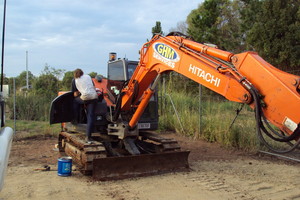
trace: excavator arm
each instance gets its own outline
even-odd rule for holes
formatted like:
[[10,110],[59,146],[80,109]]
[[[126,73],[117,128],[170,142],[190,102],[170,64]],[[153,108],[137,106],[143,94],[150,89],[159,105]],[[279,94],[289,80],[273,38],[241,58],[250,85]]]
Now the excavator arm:
[[260,138],[271,150],[276,151],[266,141],[262,135],[265,134],[274,140],[282,142],[287,142],[292,145],[292,149],[277,152],[283,153],[288,152],[294,149],[299,145],[300,127],[300,114],[297,112],[300,106],[300,77],[280,71],[264,60],[256,52],[247,52],[239,54],[235,54],[221,50],[212,45],[208,45],[197,43],[178,33],[172,33],[165,37],[158,35],[154,36],[151,40],[142,47],[139,64],[130,80],[124,87],[118,98],[114,120],[118,119],[120,114],[123,115],[122,119],[126,119],[128,128],[133,129],[136,125],[153,93],[157,83],[161,74],[174,71],[185,76],[225,97],[231,101],[247,104],[255,110],[255,115],[257,123],[257,132]]

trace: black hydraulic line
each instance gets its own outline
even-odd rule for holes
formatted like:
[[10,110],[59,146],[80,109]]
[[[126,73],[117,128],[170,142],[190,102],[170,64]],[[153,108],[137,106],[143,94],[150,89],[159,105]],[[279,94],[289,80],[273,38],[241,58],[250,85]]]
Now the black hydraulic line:
[[[261,131],[262,129],[264,133],[272,139],[279,142],[288,142],[295,139],[299,136],[298,129],[297,127],[297,129],[292,135],[288,136],[281,135],[271,127],[266,118],[262,110],[262,108],[257,90],[256,90],[252,85],[250,90],[249,90],[254,99],[255,103],[255,110],[257,123],[259,124]],[[276,135],[281,138],[277,138],[275,137],[271,134],[269,132],[264,125],[265,123],[269,129]]]
[[[122,98],[125,94],[125,92],[121,92],[118,96],[117,100],[116,101],[115,113],[114,114],[113,119],[114,123],[118,119],[121,112]],[[138,96],[138,92],[139,88],[138,83],[137,81],[134,81],[134,91],[132,95],[133,95],[132,102],[133,103],[137,97]],[[125,81],[121,89],[121,91],[128,85],[129,81]]]
[[[271,127],[269,123],[268,123],[266,118],[262,110],[262,109],[257,92],[256,93],[256,98],[258,102],[255,108],[257,109],[259,113],[258,117],[260,117],[256,120],[259,120],[259,124],[261,129],[267,136],[276,141],[281,142],[289,142],[299,137],[299,126],[291,135],[287,136],[280,134]],[[273,136],[267,129],[264,124],[266,124],[270,131],[274,134],[278,136],[279,138]]]
[[300,140],[299,140],[294,144],[291,146],[291,148],[285,150],[281,150],[275,149],[268,143],[262,135],[261,133],[259,136],[260,141],[262,141],[265,146],[270,150],[276,153],[282,154],[291,152],[296,149],[297,149],[300,144]]
[[[260,140],[268,149],[276,153],[281,153],[279,154],[288,153],[294,150],[298,147],[300,143],[300,139],[290,148],[286,150],[282,150],[274,149],[265,139],[262,134],[261,130],[263,130],[264,133],[272,139],[276,141],[285,142],[291,141],[292,139],[290,138],[294,138],[297,133],[298,136],[298,132],[294,132],[290,137],[287,137],[283,139],[281,137],[281,139],[273,137],[266,129],[263,124],[262,120],[263,113],[260,102],[258,94],[252,85],[252,88],[249,90],[251,94],[253,97],[255,104],[255,109],[256,125],[257,133]],[[287,140],[286,138],[291,139],[287,141],[285,140]]]
[[115,112],[113,116],[113,119],[112,119],[114,122],[117,121],[117,120],[119,117],[121,111],[122,99],[122,98],[125,93],[123,92],[121,92],[118,96],[115,109]]
[[133,96],[132,99],[131,103],[133,104],[136,100],[138,96],[139,89],[139,85],[137,81],[135,80],[133,81],[134,85],[134,91],[132,95]]
[[[270,124],[267,121],[263,113],[262,112],[263,124],[266,124],[268,128],[271,132],[279,137],[279,138],[274,137],[270,134],[269,134],[271,137],[273,139],[280,142],[289,142],[298,138],[299,136],[299,125],[297,128],[292,134],[288,136],[284,135],[285,134],[281,131],[279,131],[283,134],[280,134],[272,128]],[[266,128],[267,127],[263,126],[264,128],[264,132],[268,132],[269,133]]]
[[[118,118],[121,111],[122,99],[122,98],[125,93],[123,92],[122,92],[117,96],[115,110],[112,120],[113,122],[117,121]],[[121,91],[122,91],[124,87],[128,84],[129,81],[125,81],[122,86]]]

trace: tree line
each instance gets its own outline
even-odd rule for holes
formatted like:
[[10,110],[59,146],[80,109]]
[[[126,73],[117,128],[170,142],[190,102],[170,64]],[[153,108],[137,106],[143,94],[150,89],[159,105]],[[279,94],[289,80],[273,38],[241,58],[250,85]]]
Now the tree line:
[[[50,98],[57,95],[58,91],[69,91],[71,88],[71,82],[73,78],[73,71],[66,71],[62,69],[57,69],[46,64],[43,70],[39,76],[35,76],[28,70],[28,78],[29,88],[27,91],[27,72],[25,71],[21,72],[17,77],[12,78],[4,77],[4,84],[10,85],[9,86],[11,94],[14,87],[14,80],[15,82],[15,86],[17,95],[29,94],[32,95],[42,95],[48,98]],[[97,72],[92,72],[88,74],[93,78],[97,76]]]
[[[35,76],[28,70],[28,89],[27,86],[27,72],[25,71],[21,72],[20,75],[14,78],[4,78],[4,84],[8,84],[10,89],[10,96],[7,102],[8,110],[10,111],[8,117],[13,119],[14,101],[13,91],[15,87],[16,94],[15,99],[16,118],[22,120],[40,120],[45,121],[49,120],[49,111],[52,100],[58,95],[58,91],[71,91],[71,82],[73,78],[73,71],[67,71],[60,69],[56,69],[46,64],[43,70],[39,76]],[[91,72],[89,75],[94,78],[98,74],[95,72]]]
[[[206,0],[202,3],[197,8],[191,11],[187,17],[185,22],[178,22],[177,27],[171,29],[171,31],[179,31],[189,36],[194,40],[201,43],[208,43],[217,45],[220,49],[234,53],[241,53],[247,51],[256,51],[265,60],[274,66],[282,70],[293,74],[300,75],[300,1],[298,0]],[[193,94],[198,92],[198,84],[180,75],[172,75],[173,82],[179,83],[173,90],[185,90],[188,86]],[[209,95],[216,94],[205,88],[203,92]]]
[[235,53],[239,53],[245,51],[255,51],[267,61],[276,67],[283,70],[292,72],[298,70],[300,63],[300,0],[205,0],[198,8],[191,11],[187,18],[187,34],[199,42],[216,44],[220,48]]

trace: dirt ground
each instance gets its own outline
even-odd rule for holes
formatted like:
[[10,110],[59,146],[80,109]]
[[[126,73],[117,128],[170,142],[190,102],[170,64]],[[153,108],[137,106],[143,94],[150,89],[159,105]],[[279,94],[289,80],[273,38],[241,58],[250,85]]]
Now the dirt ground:
[[[36,199],[37,200],[43,199],[80,200],[91,199],[112,200],[151,200],[155,199],[170,200],[231,200],[235,199],[242,200],[300,200],[300,164],[295,162],[281,160],[277,158],[258,154],[247,154],[237,151],[225,149],[216,144],[208,143],[201,141],[196,141],[176,135],[170,134],[167,136],[177,139],[183,148],[191,150],[189,161],[191,170],[188,172],[181,172],[116,181],[102,182],[98,182],[92,181],[90,177],[83,176],[80,172],[73,169],[72,176],[66,177],[57,176],[57,160],[60,154],[55,150],[56,138],[43,138],[27,140],[14,141],[11,154],[6,178],[4,187],[0,194],[0,200]],[[51,171],[34,170],[47,164],[51,166]]]

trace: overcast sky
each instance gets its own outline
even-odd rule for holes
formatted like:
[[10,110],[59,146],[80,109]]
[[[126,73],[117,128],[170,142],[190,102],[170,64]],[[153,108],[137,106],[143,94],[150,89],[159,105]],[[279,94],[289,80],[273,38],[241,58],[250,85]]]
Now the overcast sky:
[[[106,76],[106,71],[108,56],[108,52],[116,52],[120,58],[125,57],[132,60],[138,60],[138,52],[147,39],[151,39],[151,30],[157,20],[161,22],[164,33],[168,33],[171,28],[175,28],[178,22],[185,21],[188,14],[200,4],[203,0],[100,0],[7,0],[6,33],[4,67],[4,74],[8,77],[13,77],[18,76],[21,72],[26,70],[26,51],[28,51],[28,69],[36,76],[40,75],[44,68],[46,63],[51,67],[68,71],[72,71],[76,68],[82,68],[85,73],[95,72]],[[1,23],[2,22],[3,8],[3,1],[1,1],[0,14]]]

